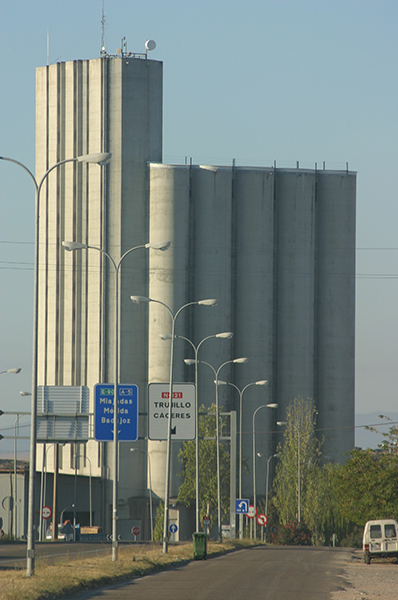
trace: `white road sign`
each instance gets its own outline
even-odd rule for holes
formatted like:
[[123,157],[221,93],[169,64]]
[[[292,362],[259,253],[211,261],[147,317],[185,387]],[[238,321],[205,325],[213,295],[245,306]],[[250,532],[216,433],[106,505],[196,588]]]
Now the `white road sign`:
[[[175,383],[173,387],[172,416],[171,431],[171,440],[181,441],[182,440],[195,440],[195,418],[196,414],[195,405],[195,385],[192,383]],[[148,408],[149,430],[149,439],[154,440],[167,440],[169,412],[169,383],[150,383],[148,387]]]
[[248,518],[254,518],[257,514],[257,507],[256,509],[253,505],[249,505],[249,509],[247,515]]

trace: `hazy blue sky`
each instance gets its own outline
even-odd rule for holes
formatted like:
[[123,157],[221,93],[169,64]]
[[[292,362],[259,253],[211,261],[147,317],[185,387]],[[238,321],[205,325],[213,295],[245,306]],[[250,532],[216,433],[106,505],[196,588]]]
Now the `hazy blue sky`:
[[[275,159],[279,167],[313,167],[315,162],[330,168],[349,168],[358,172],[357,205],[357,347],[356,412],[397,410],[398,317],[397,312],[398,260],[397,222],[398,136],[397,104],[398,92],[398,2],[394,0],[155,0],[148,2],[105,0],[105,45],[108,53],[114,53],[125,35],[129,51],[143,52],[146,38],[156,39],[157,47],[150,57],[164,62],[164,162],[183,162],[187,155],[196,163],[231,164],[234,157],[239,165],[272,165]],[[0,155],[18,159],[34,171],[35,151],[35,68],[47,63],[47,32],[49,36],[49,63],[98,57],[101,45],[101,0],[44,0],[11,2],[0,0],[1,91],[0,96]],[[0,407],[4,410],[29,410],[29,403],[19,396],[19,390],[30,390],[31,376],[34,214],[33,185],[19,168],[0,160],[0,336],[0,370],[22,366],[21,375],[0,375]]]

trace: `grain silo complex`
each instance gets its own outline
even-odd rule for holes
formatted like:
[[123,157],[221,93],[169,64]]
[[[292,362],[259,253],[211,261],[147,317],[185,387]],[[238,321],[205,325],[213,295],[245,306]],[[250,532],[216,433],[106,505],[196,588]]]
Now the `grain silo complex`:
[[[226,365],[221,377],[242,389],[247,383],[267,379],[268,386],[251,388],[245,396],[242,423],[244,456],[251,465],[252,414],[259,405],[275,402],[279,409],[260,411],[256,422],[258,452],[269,457],[275,450],[275,422],[284,419],[287,405],[298,396],[314,399],[318,414],[317,425],[325,439],[323,451],[330,461],[342,461],[354,445],[355,239],[356,173],[344,170],[261,167],[163,164],[162,159],[162,63],[141,55],[122,52],[118,55],[51,65],[37,69],[37,178],[62,159],[97,152],[110,152],[113,157],[107,166],[73,163],[60,167],[48,180],[40,210],[39,349],[38,385],[89,387],[91,408],[94,412],[94,385],[114,381],[115,327],[115,275],[104,253],[90,249],[66,253],[61,242],[70,239],[103,250],[116,261],[131,248],[151,242],[171,241],[169,250],[138,249],[124,260],[120,272],[119,382],[139,386],[139,440],[119,443],[119,529],[122,539],[130,539],[132,526],[139,526],[142,538],[149,538],[148,516],[150,491],[156,504],[165,497],[166,441],[148,440],[148,384],[169,381],[170,341],[159,336],[171,332],[170,315],[159,303],[133,305],[130,295],[156,298],[175,311],[184,304],[208,298],[218,298],[218,306],[192,306],[180,313],[175,333],[196,343],[219,332],[234,332],[232,340],[209,339],[200,351],[200,359],[216,368],[235,357],[249,357],[246,365]],[[87,443],[58,445],[60,487],[70,476],[95,478],[94,520],[110,534],[112,506],[112,444],[91,439]],[[183,361],[194,356],[189,343],[175,339],[174,378],[175,382],[193,382],[194,369]],[[204,365],[199,365],[199,403],[209,406],[214,400],[214,374]],[[172,443],[170,498],[175,498],[181,481],[177,456],[180,443]],[[238,410],[238,393],[225,385],[220,391],[220,403],[226,411]],[[192,534],[177,506],[172,513],[184,538]],[[253,497],[251,474],[243,473],[243,497]],[[48,470],[54,472],[54,447],[46,447]],[[257,495],[264,495],[264,478],[258,478]],[[37,469],[41,469],[43,444],[39,445]]]

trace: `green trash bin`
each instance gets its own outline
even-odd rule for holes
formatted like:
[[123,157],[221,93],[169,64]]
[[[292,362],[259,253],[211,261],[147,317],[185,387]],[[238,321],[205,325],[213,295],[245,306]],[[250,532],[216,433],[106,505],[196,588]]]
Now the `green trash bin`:
[[207,534],[200,532],[195,532],[193,535],[193,555],[195,560],[203,560],[207,559]]

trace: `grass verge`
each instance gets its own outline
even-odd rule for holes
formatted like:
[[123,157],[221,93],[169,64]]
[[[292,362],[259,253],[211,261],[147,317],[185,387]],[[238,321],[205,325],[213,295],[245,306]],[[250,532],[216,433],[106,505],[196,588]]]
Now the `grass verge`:
[[[65,558],[52,565],[46,565],[44,560],[36,561],[35,576],[27,578],[24,571],[18,570],[0,571],[0,600],[53,600],[109,585],[116,582],[166,569],[193,559],[193,550],[192,543],[170,545],[168,554],[162,554],[162,545],[139,545],[119,546],[119,552],[118,561],[112,562],[110,552],[103,556],[98,556],[87,558],[84,554],[78,559],[71,559]],[[209,542],[208,547],[208,557],[255,545],[251,540],[237,540],[233,542],[225,542],[221,544]]]

